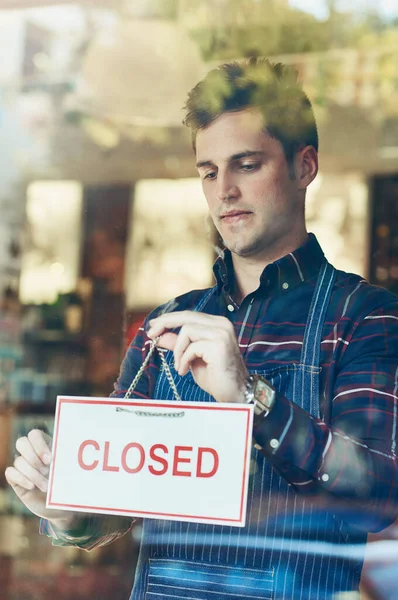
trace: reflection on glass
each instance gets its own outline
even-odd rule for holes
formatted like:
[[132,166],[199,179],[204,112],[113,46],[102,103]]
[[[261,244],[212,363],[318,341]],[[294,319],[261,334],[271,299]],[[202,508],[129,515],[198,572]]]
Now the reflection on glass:
[[207,231],[206,218],[208,211],[206,202],[202,193],[200,181],[196,179],[184,179],[182,180],[142,180],[136,185],[127,255],[126,290],[126,302],[128,309],[140,310],[161,304],[176,296],[193,289],[208,287],[211,282],[212,272],[213,252]]
[[82,187],[78,182],[70,181],[37,181],[30,184],[27,190],[27,203],[26,207],[27,227],[27,239],[25,251],[22,260],[22,265],[20,285],[20,299],[23,304],[30,304],[53,303],[60,293],[67,293],[75,289],[79,272],[81,228],[82,194]]

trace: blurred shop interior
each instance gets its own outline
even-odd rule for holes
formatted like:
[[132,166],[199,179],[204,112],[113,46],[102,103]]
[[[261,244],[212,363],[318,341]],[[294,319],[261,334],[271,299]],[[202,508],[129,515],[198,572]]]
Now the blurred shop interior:
[[[189,134],[180,124],[186,92],[212,67],[225,60],[258,54],[295,65],[315,108],[321,141],[319,176],[309,190],[307,201],[308,229],[316,234],[328,258],[337,268],[358,273],[398,295],[398,10],[386,13],[379,2],[356,3],[324,2],[325,13],[308,12],[301,1],[271,0],[84,0],[72,4],[59,0],[0,0],[0,493],[0,598],[6,600],[89,599],[127,598],[131,587],[139,539],[139,530],[110,546],[91,553],[52,547],[48,539],[38,535],[37,519],[29,516],[4,480],[4,468],[13,461],[15,439],[43,422],[51,431],[57,394],[106,397],[111,391],[125,350],[144,317],[152,308],[190,289],[208,287],[212,282],[212,264],[217,252],[215,235],[207,219],[206,204],[196,175]],[[372,590],[371,569],[365,584]]]

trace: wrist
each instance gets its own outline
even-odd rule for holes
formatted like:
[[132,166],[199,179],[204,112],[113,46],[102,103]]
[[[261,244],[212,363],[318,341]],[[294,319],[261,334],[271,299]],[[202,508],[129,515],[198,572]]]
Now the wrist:
[[271,385],[263,376],[256,374],[252,374],[247,377],[244,393],[244,397],[246,402],[254,405],[254,416],[253,427],[255,427],[265,418],[266,418],[271,411],[275,403],[276,395],[276,391]]

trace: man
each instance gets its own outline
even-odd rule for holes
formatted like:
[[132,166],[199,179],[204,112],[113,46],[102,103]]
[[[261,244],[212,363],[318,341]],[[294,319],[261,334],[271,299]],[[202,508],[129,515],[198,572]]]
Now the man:
[[[146,357],[151,341],[159,337],[179,395],[187,401],[254,402],[253,452],[246,526],[243,530],[226,527],[152,520],[144,520],[140,557],[131,599],[185,598],[322,599],[358,589],[367,532],[382,529],[394,520],[394,506],[397,495],[397,466],[396,455],[398,383],[398,299],[357,276],[337,271],[327,262],[315,237],[307,234],[304,213],[306,189],[318,173],[318,134],[311,106],[291,69],[262,59],[224,65],[211,72],[189,93],[185,123],[191,128],[197,166],[213,221],[226,247],[214,266],[216,285],[209,290],[193,291],[178,298],[171,313],[163,306],[151,313],[126,354],[113,396],[123,397]],[[21,455],[7,471],[7,480],[30,509],[45,519],[40,528],[58,544],[92,548],[125,533],[131,526],[130,519],[98,516],[83,517],[44,509],[50,451],[43,434],[36,430],[16,444]],[[173,399],[175,394],[157,355],[148,364],[133,394],[138,398]]]

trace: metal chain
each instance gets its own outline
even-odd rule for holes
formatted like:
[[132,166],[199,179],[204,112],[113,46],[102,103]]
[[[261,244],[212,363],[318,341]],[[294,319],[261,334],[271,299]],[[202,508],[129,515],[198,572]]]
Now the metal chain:
[[163,369],[169,382],[174,394],[177,401],[181,401],[182,400],[179,394],[175,383],[169,366],[165,358],[164,354],[165,350],[158,347],[157,344],[160,338],[160,336],[151,342],[151,346],[147,355],[144,361],[133,380],[128,389],[124,397],[126,399],[130,398],[130,397],[142,375],[155,349],[157,349],[161,359]]
[[124,412],[132,414],[139,417],[161,417],[176,418],[180,418],[185,416],[185,412],[183,411],[177,413],[171,412],[173,413],[166,413],[152,412],[136,410],[132,410],[120,407],[116,407],[116,412]]
[[124,397],[126,399],[130,398],[131,395],[135,388],[145,369],[156,347],[156,344],[159,338],[151,342],[151,346],[149,351],[144,361],[133,380],[130,385]]
[[167,352],[163,349],[157,347],[162,363],[163,369],[171,387],[177,401],[182,401],[182,400],[179,394],[175,383],[169,366],[165,358],[164,353]]

